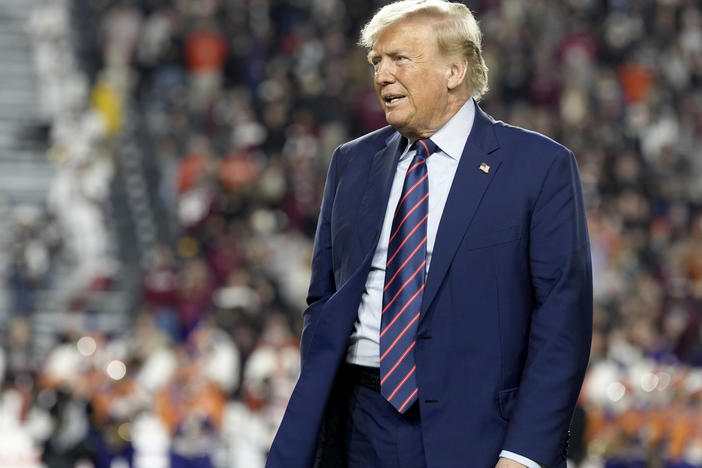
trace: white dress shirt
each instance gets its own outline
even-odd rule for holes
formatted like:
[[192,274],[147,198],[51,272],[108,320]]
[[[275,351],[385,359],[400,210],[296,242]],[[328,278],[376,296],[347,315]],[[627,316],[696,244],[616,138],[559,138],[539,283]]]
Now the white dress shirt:
[[[408,143],[398,164],[393,181],[379,241],[371,265],[360,304],[354,331],[351,335],[346,359],[349,363],[372,367],[379,367],[379,335],[388,245],[394,212],[401,195],[405,175],[416,152]],[[439,151],[433,154],[426,160],[429,188],[425,275],[429,270],[434,244],[440,220],[457,167],[474,121],[475,107],[472,100],[468,100],[454,116],[429,138],[439,147]]]
[[[358,315],[349,343],[346,359],[347,363],[379,368],[379,338],[387,251],[395,208],[400,198],[406,172],[416,152],[409,143],[400,158],[394,177],[378,244],[373,258],[358,311]],[[435,240],[441,217],[457,167],[473,125],[475,114],[475,105],[470,98],[449,121],[429,138],[440,148],[426,160],[429,188],[429,203],[428,207],[425,275],[428,274]],[[531,468],[540,468],[540,465],[525,457],[503,450],[499,456],[509,458]]]

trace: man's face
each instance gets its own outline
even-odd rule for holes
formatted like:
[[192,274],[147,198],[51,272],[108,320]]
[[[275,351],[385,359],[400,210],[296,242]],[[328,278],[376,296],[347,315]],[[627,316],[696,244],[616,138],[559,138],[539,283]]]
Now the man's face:
[[374,84],[388,123],[394,127],[405,137],[412,139],[429,137],[453,116],[447,105],[448,99],[448,74],[450,66],[447,60],[438,49],[434,33],[428,21],[421,18],[414,18],[406,20],[401,20],[381,31],[373,48],[369,55],[369,60],[374,68]]

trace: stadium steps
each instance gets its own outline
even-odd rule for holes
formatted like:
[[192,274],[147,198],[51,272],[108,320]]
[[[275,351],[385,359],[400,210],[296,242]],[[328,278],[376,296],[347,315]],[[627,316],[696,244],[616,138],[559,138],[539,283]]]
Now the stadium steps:
[[46,158],[47,142],[46,126],[39,116],[38,85],[35,71],[31,39],[27,27],[28,21],[34,2],[22,0],[1,0],[0,5],[0,93],[0,195],[11,203],[43,200],[53,171]]
[[[33,8],[38,2],[23,0],[0,0],[0,247],[0,277],[2,281],[0,288],[0,329],[4,329],[11,314],[10,295],[2,268],[6,266],[6,249],[14,222],[13,209],[20,204],[29,204],[43,209],[46,203],[47,192],[55,170],[46,157],[48,146],[48,127],[40,113],[38,80],[35,69],[32,42],[27,26]],[[41,354],[52,346],[59,334],[76,330],[99,330],[110,333],[126,328],[129,316],[126,312],[133,306],[126,283],[130,281],[117,278],[107,290],[92,292],[81,307],[71,311],[70,285],[73,266],[69,254],[63,254],[54,262],[51,285],[48,289],[36,291],[36,312],[32,315],[33,334],[36,350]],[[115,229],[109,232],[115,250],[119,249]]]
[[[45,202],[47,190],[53,173],[52,167],[46,160],[47,143],[44,123],[39,116],[38,86],[35,72],[31,38],[27,28],[28,20],[35,2],[23,0],[1,0],[0,5],[0,244],[0,268],[4,268],[7,260],[6,254],[10,231],[13,225],[13,209],[20,204],[30,204],[41,207]],[[4,325],[10,312],[4,271],[0,270],[3,281],[0,291],[0,324]]]

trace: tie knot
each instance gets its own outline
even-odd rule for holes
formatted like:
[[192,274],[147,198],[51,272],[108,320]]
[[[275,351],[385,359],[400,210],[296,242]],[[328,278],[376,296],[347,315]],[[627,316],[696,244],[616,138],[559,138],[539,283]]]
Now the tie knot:
[[417,154],[425,158],[429,157],[432,154],[438,150],[438,146],[430,139],[420,139],[416,141],[414,145],[416,149]]

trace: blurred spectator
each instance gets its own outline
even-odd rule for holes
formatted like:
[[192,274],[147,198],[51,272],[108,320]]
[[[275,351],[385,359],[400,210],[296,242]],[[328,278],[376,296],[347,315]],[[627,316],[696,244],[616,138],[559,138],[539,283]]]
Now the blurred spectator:
[[190,73],[190,109],[196,112],[202,111],[211,104],[220,91],[222,80],[222,71],[227,55],[227,44],[225,39],[215,26],[211,19],[203,19],[198,21],[194,29],[186,38],[185,45],[186,62]]
[[55,229],[48,220],[35,205],[17,206],[14,211],[15,218],[8,248],[9,264],[8,278],[9,288],[12,294],[12,309],[15,314],[29,315],[36,310],[36,294],[44,284],[50,272],[50,261],[59,240]]
[[154,325],[167,337],[174,342],[180,341],[180,322],[177,314],[179,281],[178,274],[172,253],[166,246],[157,246],[151,253],[149,262],[144,275],[142,288],[145,308],[153,315]]

